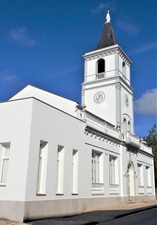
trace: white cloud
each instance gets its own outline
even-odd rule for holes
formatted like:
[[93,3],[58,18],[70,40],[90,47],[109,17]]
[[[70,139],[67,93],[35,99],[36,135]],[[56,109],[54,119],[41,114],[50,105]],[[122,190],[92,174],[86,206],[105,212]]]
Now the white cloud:
[[138,99],[134,101],[134,109],[136,113],[142,114],[146,116],[148,116],[154,119],[155,118],[156,120],[157,116],[157,89],[150,89],[152,90],[147,90],[146,93],[142,94],[142,96]]
[[146,52],[153,51],[151,50],[156,50],[157,48],[157,43],[155,42],[151,42],[153,43],[149,43],[146,45],[140,46],[140,47],[133,50],[129,52],[129,55],[133,55],[140,54]]
[[10,82],[18,78],[17,77],[17,76],[13,74],[11,74],[9,70],[5,70],[4,72],[0,72],[0,81],[3,82]]
[[123,17],[123,20],[119,20],[117,21],[117,25],[120,29],[125,31],[129,34],[133,36],[135,36],[139,34],[140,28],[131,23],[127,21],[125,21],[126,17],[125,20]]
[[35,40],[28,36],[28,34],[26,32],[26,27],[20,27],[22,28],[17,28],[13,29],[9,32],[9,36],[8,39],[12,41],[21,45],[29,46],[32,47],[36,45],[38,43]]
[[[105,9],[105,10],[109,10],[111,7],[112,4],[112,11],[116,10],[115,9],[115,3],[113,2],[108,2],[104,4],[102,3],[96,8],[95,9],[91,9],[91,12],[94,14],[100,13],[101,11]],[[107,11],[106,12],[107,14]]]
[[75,71],[79,70],[84,67],[80,66],[77,66],[79,67],[69,68],[71,69],[66,69],[62,70],[57,73],[55,73],[55,75],[44,76],[44,77],[40,79],[45,79],[58,76],[69,73]]

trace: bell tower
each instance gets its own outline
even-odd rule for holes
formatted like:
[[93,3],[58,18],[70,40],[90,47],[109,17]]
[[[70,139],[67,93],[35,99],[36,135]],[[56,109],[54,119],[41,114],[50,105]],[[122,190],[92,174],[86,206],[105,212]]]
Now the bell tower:
[[111,21],[110,23],[111,18],[108,10],[107,14],[106,19],[100,39],[99,43],[96,49],[83,55],[85,61],[84,70],[84,81],[82,85],[82,106],[87,108],[85,109],[90,112],[112,124],[123,132],[128,131],[128,130],[132,133],[134,133],[133,112],[133,90],[130,85],[130,66],[132,63],[128,57],[120,47],[117,43],[112,26]]

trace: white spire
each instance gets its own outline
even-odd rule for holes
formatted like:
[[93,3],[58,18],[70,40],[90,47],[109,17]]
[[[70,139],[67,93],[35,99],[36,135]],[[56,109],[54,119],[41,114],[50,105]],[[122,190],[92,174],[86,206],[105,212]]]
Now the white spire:
[[109,13],[109,9],[106,16],[106,23],[110,22],[111,18]]

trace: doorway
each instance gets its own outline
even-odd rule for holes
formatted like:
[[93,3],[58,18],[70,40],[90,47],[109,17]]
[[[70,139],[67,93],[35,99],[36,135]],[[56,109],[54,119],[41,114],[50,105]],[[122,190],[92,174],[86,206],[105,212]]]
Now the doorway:
[[127,183],[128,199],[129,203],[130,203],[134,202],[135,190],[135,175],[134,166],[132,162],[133,161],[129,161],[127,168]]

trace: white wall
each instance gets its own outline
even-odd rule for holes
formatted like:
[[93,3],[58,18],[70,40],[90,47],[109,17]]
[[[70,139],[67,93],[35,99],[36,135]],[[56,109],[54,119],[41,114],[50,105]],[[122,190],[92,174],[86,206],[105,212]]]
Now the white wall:
[[[31,135],[30,144],[29,161],[27,178],[26,195],[26,201],[34,200],[35,201],[39,200],[75,198],[79,196],[72,196],[72,155],[73,149],[78,150],[79,158],[79,175],[78,180],[79,185],[85,183],[87,184],[89,178],[85,176],[86,166],[84,159],[88,157],[88,152],[84,148],[84,131],[83,133],[84,124],[83,122],[57,110],[51,107],[36,100],[33,100],[33,109],[32,120]],[[40,140],[48,142],[48,158],[47,167],[46,190],[46,196],[36,196],[37,178],[38,171],[39,153],[39,146]],[[64,165],[63,188],[63,196],[56,196],[56,186],[57,153],[58,145],[65,146],[64,153]],[[84,197],[88,194],[85,192],[81,194],[79,188],[78,195]]]
[[10,142],[10,149],[9,162],[6,187],[0,186],[0,200],[13,200],[20,201],[25,200],[26,183],[27,169],[28,164],[29,144],[31,124],[32,110],[32,99],[23,100],[10,102],[5,102],[0,104],[0,143]]
[[[128,123],[130,120],[131,126],[131,133],[133,133],[134,129],[133,111],[133,96],[131,92],[127,90],[129,89],[122,87],[121,90],[121,116],[122,130],[123,133],[123,123],[124,117],[127,121],[127,127],[128,127]],[[127,94],[129,100],[129,104],[128,107],[125,103],[125,95]],[[128,130],[128,128],[126,129]]]
[[46,103],[58,108],[59,109],[64,111],[72,115],[76,114],[75,113],[75,109],[77,104],[77,102],[72,101],[68,99],[54,94],[38,88],[34,87],[30,85],[28,85],[18,93],[11,98],[10,100],[20,99],[23,98],[34,97],[43,101]]
[[[88,89],[85,92],[85,104],[87,107],[86,109],[97,116],[98,116],[107,121],[113,124],[115,124],[115,118],[116,120],[115,111],[115,85],[107,86],[101,86],[96,88]],[[96,103],[94,100],[94,95],[100,91],[104,92],[105,96],[105,100],[101,103]]]

